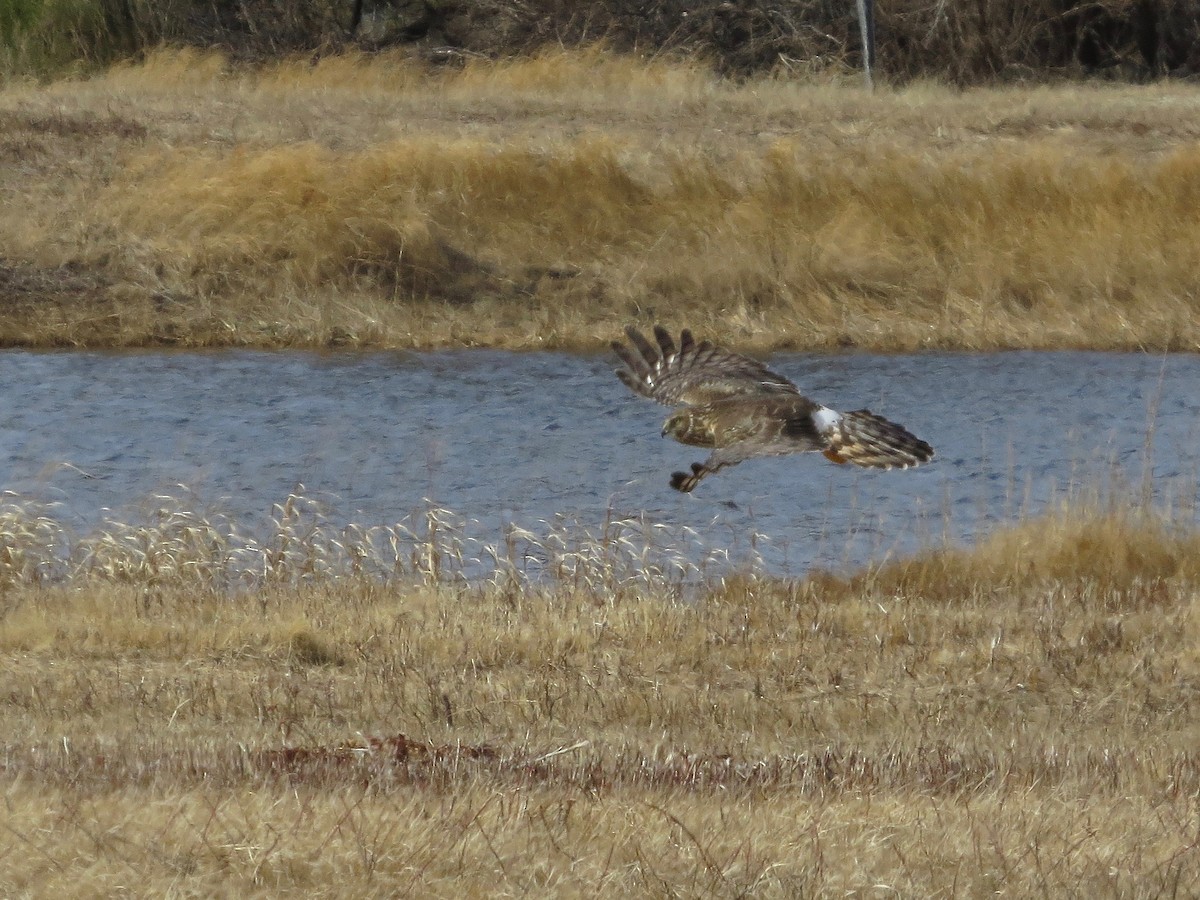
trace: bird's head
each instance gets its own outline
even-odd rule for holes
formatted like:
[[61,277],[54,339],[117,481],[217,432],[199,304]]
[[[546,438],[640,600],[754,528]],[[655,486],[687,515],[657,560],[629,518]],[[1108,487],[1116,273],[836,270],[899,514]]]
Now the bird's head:
[[714,446],[714,438],[711,426],[702,416],[696,415],[694,410],[685,408],[672,413],[666,420],[663,426],[662,433],[663,437],[670,437],[683,444],[706,447]]

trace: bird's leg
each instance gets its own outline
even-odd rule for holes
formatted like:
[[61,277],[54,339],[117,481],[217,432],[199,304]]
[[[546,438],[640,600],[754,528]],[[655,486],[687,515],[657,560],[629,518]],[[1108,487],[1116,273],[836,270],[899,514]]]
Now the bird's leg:
[[703,477],[711,472],[704,464],[694,462],[691,466],[691,474],[679,471],[673,473],[671,477],[671,487],[682,492],[691,492]]
[[691,492],[702,479],[726,467],[736,465],[754,454],[748,452],[743,442],[715,450],[704,462],[691,464],[691,473],[681,472],[672,473],[671,486],[680,492]]

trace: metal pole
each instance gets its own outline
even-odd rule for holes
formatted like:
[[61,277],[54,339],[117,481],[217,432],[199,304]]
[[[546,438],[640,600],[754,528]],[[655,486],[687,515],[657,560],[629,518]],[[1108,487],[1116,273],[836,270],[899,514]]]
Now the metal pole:
[[869,90],[873,90],[873,71],[875,59],[874,20],[874,0],[856,0],[861,35],[865,84]]

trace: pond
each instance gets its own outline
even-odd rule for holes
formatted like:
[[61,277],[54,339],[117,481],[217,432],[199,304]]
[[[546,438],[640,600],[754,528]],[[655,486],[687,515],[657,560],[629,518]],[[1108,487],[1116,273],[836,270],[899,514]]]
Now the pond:
[[689,496],[669,489],[670,473],[704,457],[704,452],[659,437],[666,409],[633,395],[614,377],[612,357],[490,351],[342,354],[235,352],[42,353],[0,352],[4,424],[0,432],[0,488],[54,505],[55,516],[82,533],[107,521],[136,522],[166,496],[249,524],[261,520],[300,485],[331,520],[369,525],[396,522],[432,503],[467,517],[481,534],[496,533],[510,521],[536,532],[555,519],[595,526],[611,517],[641,516],[668,529],[692,529],[702,545],[764,555],[774,569],[796,574],[817,566],[844,569],[950,538],[965,540],[1006,520],[1040,512],[1073,491],[1150,488],[1159,502],[1194,511],[1200,462],[1200,356],[1087,353],[926,354],[922,355],[777,354],[769,364],[824,404],[845,410],[865,407],[901,423],[937,448],[935,463],[917,470],[880,472],[833,465],[816,454],[749,461],[707,479]]

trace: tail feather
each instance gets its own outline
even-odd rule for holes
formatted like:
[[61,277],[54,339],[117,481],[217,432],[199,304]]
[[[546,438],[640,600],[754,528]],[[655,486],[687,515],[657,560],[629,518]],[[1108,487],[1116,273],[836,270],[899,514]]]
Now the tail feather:
[[935,454],[932,447],[909,432],[901,426],[866,410],[858,410],[842,414],[831,429],[829,435],[829,446],[825,454],[839,462],[850,462],[860,466],[885,469],[914,467],[932,459]]

